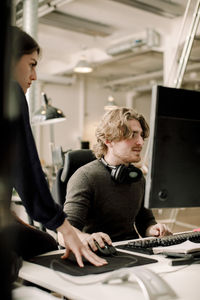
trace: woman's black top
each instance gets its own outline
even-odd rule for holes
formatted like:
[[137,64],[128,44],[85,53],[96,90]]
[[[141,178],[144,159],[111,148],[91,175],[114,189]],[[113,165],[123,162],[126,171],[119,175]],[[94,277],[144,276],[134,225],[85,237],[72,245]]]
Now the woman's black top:
[[20,86],[17,82],[12,82],[11,87],[11,99],[13,114],[13,120],[12,135],[13,139],[12,144],[12,153],[15,159],[13,159],[11,188],[15,188],[31,218],[41,223],[49,229],[54,230],[60,226],[64,221],[66,215],[63,211],[62,207],[57,204],[52,197],[49,187],[42,169],[30,124],[28,107],[26,98]]

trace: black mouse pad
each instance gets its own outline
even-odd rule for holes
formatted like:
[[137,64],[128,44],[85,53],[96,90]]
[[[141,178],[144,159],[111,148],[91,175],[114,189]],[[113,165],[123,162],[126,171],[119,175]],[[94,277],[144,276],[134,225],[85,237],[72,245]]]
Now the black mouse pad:
[[69,258],[65,260],[61,259],[61,254],[34,257],[30,262],[44,266],[52,269],[58,271],[71,275],[76,276],[82,276],[92,274],[98,274],[107,272],[119,269],[119,268],[130,267],[148,264],[157,262],[157,260],[130,254],[124,253],[117,251],[117,255],[103,257],[107,260],[108,264],[103,266],[97,267],[93,265],[85,259],[83,257],[84,269],[79,267],[73,254],[70,254]]

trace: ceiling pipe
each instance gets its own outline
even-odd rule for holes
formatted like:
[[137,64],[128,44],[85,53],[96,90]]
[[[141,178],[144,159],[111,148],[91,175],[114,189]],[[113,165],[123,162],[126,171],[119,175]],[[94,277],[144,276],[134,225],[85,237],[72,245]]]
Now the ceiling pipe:
[[[159,71],[153,72],[136,76],[130,76],[128,77],[115,80],[109,81],[104,85],[103,84],[103,88],[107,88],[116,85],[129,84],[141,81],[156,79],[160,81],[158,82],[162,82],[163,74],[163,70],[161,70]],[[185,75],[193,71],[200,71],[200,63],[196,63],[197,64],[188,65],[187,68]],[[134,90],[141,92],[147,91],[151,89],[151,85],[146,84],[148,85],[144,85],[136,87],[136,89],[134,86]],[[188,80],[184,81],[187,82],[187,81]]]
[[[53,0],[50,2],[46,3],[46,1],[37,1],[35,0],[33,1],[38,3],[38,11],[37,18],[41,17],[55,10],[59,7],[63,5],[71,2],[75,0]],[[17,18],[16,23],[18,27],[22,26],[22,21],[23,23],[22,17],[23,11],[21,10],[17,12]],[[23,0],[25,1],[27,0]]]
[[[38,1],[32,0],[24,0],[23,5],[23,30],[29,34],[31,36],[37,41],[38,23],[38,17],[37,19],[38,11]],[[32,115],[33,111],[35,111],[36,101],[36,85],[34,81],[32,85],[29,89],[27,93],[27,98],[29,106],[30,115]]]
[[50,13],[55,10],[61,6],[69,3],[75,1],[73,0],[53,0],[49,3],[44,5],[40,5],[42,6],[39,8],[38,14],[39,12],[38,17],[41,17],[45,15]]
[[180,4],[171,1],[155,0],[111,0],[113,1],[121,3],[125,5],[127,5],[140,9],[168,18],[172,18],[180,16],[184,13],[184,6]]
[[160,78],[163,76],[163,71],[161,70],[158,71],[145,74],[138,75],[134,76],[130,76],[128,77],[115,80],[109,81],[103,86],[106,87],[107,87],[115,85],[125,84],[134,82],[138,81],[147,80],[153,79]]
[[12,0],[11,3],[11,23],[14,27],[16,24],[16,7],[17,3],[16,0]]

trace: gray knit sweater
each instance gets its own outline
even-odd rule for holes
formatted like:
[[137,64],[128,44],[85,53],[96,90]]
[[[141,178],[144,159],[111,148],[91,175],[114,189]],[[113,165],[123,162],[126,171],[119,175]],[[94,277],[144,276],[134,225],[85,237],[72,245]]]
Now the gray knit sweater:
[[112,179],[110,173],[99,160],[95,160],[81,167],[73,174],[68,183],[66,201],[64,205],[64,211],[68,214],[68,219],[73,226],[85,232],[91,233],[96,232],[105,232],[111,237],[112,241],[117,241],[121,240],[137,238],[138,236],[134,228],[134,223],[141,236],[144,236],[147,227],[156,223],[156,222],[151,210],[144,208],[144,196],[145,180],[143,176],[140,181],[132,183],[123,183],[119,184]]

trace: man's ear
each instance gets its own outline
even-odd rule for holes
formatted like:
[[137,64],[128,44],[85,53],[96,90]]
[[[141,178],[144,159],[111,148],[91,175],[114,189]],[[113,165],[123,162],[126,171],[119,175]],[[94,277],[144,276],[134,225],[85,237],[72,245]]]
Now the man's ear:
[[112,147],[112,141],[107,140],[106,139],[105,144],[108,148]]

